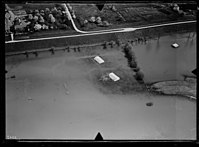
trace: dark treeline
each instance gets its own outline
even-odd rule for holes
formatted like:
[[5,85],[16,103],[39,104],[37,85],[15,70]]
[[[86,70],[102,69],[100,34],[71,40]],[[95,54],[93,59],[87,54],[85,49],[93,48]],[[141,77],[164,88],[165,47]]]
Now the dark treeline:
[[128,62],[128,66],[133,70],[134,73],[135,71],[134,77],[138,83],[143,84],[144,84],[144,75],[140,70],[140,68],[139,68],[137,63],[135,54],[133,50],[133,46],[129,43],[125,44],[123,52],[124,52],[125,56],[126,57]]

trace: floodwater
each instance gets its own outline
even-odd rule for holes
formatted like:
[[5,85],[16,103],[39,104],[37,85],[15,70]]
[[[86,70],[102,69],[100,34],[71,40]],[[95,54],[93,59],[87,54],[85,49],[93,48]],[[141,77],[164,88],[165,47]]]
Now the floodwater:
[[[66,53],[61,52],[54,55],[47,53],[40,54],[38,58],[32,57],[26,59],[22,56],[10,57],[6,59],[6,68],[8,71],[7,77],[14,75],[17,77],[6,80],[6,136],[11,138],[30,139],[94,139],[99,131],[104,139],[128,139],[132,140],[145,139],[196,139],[196,102],[183,97],[175,96],[169,96],[153,95],[142,93],[122,95],[116,94],[102,94],[92,79],[92,71],[102,67],[94,62],[90,64],[84,60],[84,56],[80,55],[82,53]],[[162,37],[158,40],[151,40],[145,44],[138,45],[134,47],[138,65],[145,74],[145,81],[150,82],[175,79],[181,79],[181,74],[191,74],[190,71],[196,68],[196,41],[195,37],[187,38],[189,34],[178,34],[176,35]],[[106,59],[105,62],[112,62],[111,65],[126,66],[126,60],[122,52],[118,50],[102,50],[100,49],[91,55],[100,55]],[[170,44],[176,42],[181,46],[177,49],[171,48]],[[154,102],[151,107],[146,106],[146,102]]]
[[[142,44],[134,47],[134,49],[137,59],[138,65],[142,70],[145,74],[145,81],[154,82],[159,81],[176,79],[181,80],[183,79],[183,74],[186,75],[194,75],[190,72],[193,71],[196,67],[196,34],[195,35],[194,32],[190,33],[169,35],[171,36],[165,36],[158,39],[149,41],[147,44]],[[179,44],[179,48],[172,48],[170,44],[177,43]]]

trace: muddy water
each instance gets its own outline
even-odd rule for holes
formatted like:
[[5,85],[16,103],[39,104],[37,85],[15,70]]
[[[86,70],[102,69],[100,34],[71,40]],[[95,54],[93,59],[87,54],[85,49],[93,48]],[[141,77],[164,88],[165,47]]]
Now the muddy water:
[[[6,136],[27,139],[94,139],[98,131],[101,132],[104,139],[196,139],[196,106],[195,102],[182,97],[160,96],[154,96],[142,93],[130,95],[102,94],[91,79],[92,75],[92,71],[100,67],[94,63],[90,65],[77,55],[72,54],[69,56],[65,52],[49,57],[45,55],[39,58],[25,59],[19,56],[7,59],[6,67],[9,71],[6,76],[16,75],[16,79],[6,79]],[[195,39],[186,41],[187,34],[182,35],[166,36],[159,39],[159,47],[156,48],[157,44],[157,40],[152,40],[145,45],[139,45],[135,46],[135,50],[139,66],[144,71],[146,80],[151,81],[177,79],[181,73],[186,72],[195,67]],[[120,64],[126,65],[125,59],[120,51],[110,51],[115,64],[117,58]],[[176,40],[182,46],[177,49],[170,48],[170,44]],[[149,107],[145,106],[147,102],[153,102],[153,106]],[[99,51],[99,52],[104,53],[108,51]]]

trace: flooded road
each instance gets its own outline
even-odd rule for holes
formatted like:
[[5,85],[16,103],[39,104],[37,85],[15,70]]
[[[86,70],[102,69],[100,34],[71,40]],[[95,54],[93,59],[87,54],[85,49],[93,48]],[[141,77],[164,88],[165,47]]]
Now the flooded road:
[[[92,79],[93,76],[92,71],[104,70],[106,68],[113,68],[120,67],[127,68],[127,62],[123,54],[119,49],[103,50],[100,48],[92,51],[89,55],[94,56],[100,54],[105,61],[104,65],[99,65],[95,62],[87,62],[83,55],[88,55],[88,53],[66,53],[60,52],[52,56],[47,53],[40,54],[38,58],[31,57],[28,59],[22,56],[10,57],[6,59],[6,68],[8,71],[7,77],[14,75],[17,77],[6,80],[6,136],[16,136],[16,138],[29,139],[94,139],[99,131],[104,139],[196,139],[196,102],[183,97],[175,96],[171,96],[151,95],[147,93],[125,94],[127,95],[115,94],[105,94],[101,92]],[[138,45],[134,47],[138,65],[145,74],[145,81],[150,82],[175,79],[181,79],[181,74],[190,74],[190,70],[196,69],[196,38],[187,38],[188,34],[179,34],[177,35],[161,37],[159,41],[155,40],[151,40],[145,44]],[[171,48],[171,43],[177,42],[180,46],[178,49]],[[153,106],[150,107],[146,106],[146,102],[153,102]]]

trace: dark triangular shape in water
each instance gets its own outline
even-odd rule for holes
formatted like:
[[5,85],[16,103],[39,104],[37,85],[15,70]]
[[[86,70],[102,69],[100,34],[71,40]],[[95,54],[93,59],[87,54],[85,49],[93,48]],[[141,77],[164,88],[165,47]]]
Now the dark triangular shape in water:
[[95,138],[96,141],[103,141],[103,137],[101,135],[99,131],[97,135]]
[[197,68],[193,70],[192,73],[196,75],[196,77],[198,72]]

